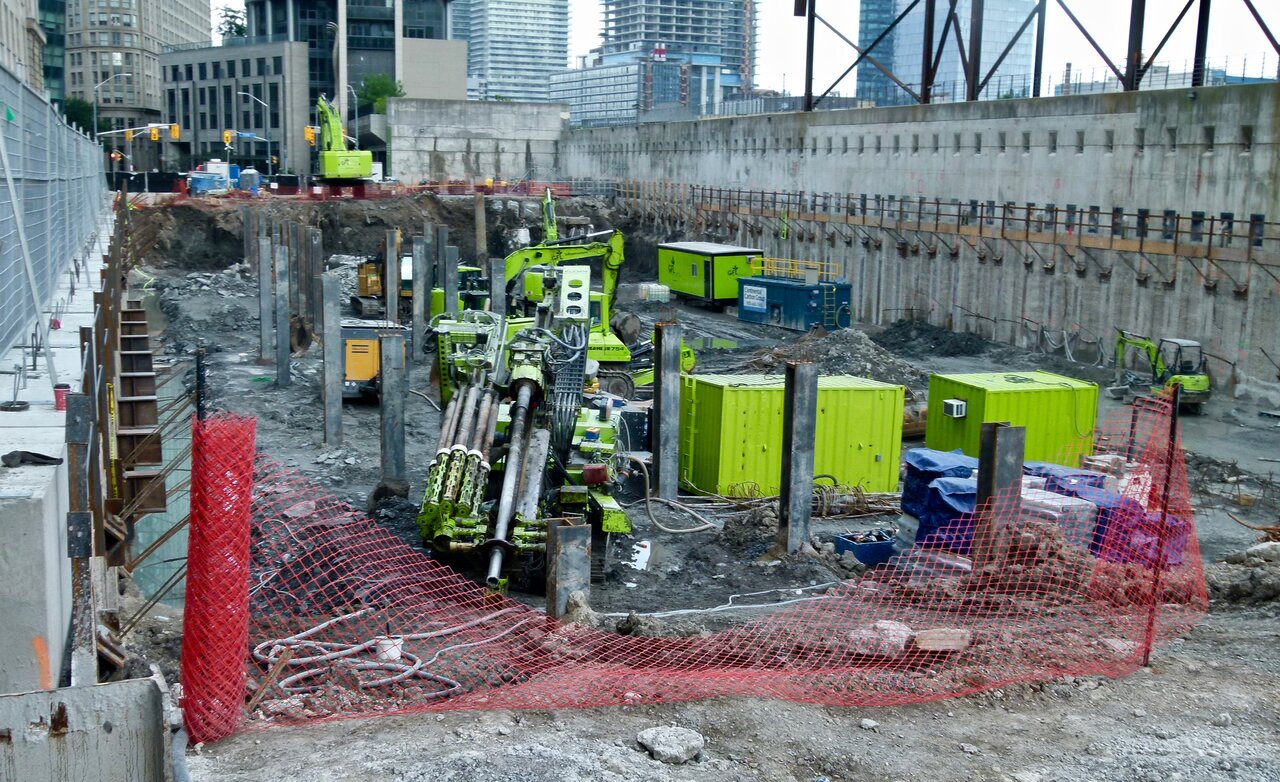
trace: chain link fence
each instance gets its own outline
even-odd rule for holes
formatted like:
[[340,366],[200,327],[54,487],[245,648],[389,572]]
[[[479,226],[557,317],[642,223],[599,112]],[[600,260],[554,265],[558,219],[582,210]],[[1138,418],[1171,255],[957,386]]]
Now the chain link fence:
[[86,245],[107,202],[101,149],[90,137],[68,125],[54,106],[8,71],[0,68],[0,356],[22,341],[42,312],[58,307],[52,300],[59,275],[65,272],[75,254]]

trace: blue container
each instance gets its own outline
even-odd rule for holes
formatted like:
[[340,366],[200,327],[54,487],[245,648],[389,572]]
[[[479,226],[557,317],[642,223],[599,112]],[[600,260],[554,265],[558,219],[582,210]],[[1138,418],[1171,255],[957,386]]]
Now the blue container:
[[885,563],[896,553],[894,548],[895,536],[892,531],[874,530],[869,532],[848,533],[837,537],[833,542],[837,555],[851,551],[858,560],[868,567]]
[[806,332],[818,324],[828,329],[845,328],[851,324],[851,285],[843,282],[821,282],[811,284],[800,280],[766,277],[740,278],[738,293],[738,319],[753,323],[773,325],[792,330]]

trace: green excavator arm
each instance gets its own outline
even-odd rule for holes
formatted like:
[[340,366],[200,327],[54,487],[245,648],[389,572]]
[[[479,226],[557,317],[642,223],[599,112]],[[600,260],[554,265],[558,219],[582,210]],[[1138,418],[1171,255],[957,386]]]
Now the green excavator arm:
[[372,153],[367,150],[349,150],[347,144],[340,117],[337,111],[324,95],[320,95],[316,103],[317,117],[321,131],[319,140],[318,165],[318,175],[324,180],[355,180],[372,176]]

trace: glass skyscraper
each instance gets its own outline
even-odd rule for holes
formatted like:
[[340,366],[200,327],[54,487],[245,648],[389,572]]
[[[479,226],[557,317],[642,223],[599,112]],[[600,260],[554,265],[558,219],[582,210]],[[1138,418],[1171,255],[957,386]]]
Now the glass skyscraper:
[[[924,46],[924,3],[919,3],[870,54],[891,69],[898,78],[918,92],[922,82],[922,50]],[[981,77],[985,75],[1037,4],[1036,0],[985,0],[982,32]],[[937,100],[963,100],[965,93],[965,73],[956,43],[955,26],[947,26],[948,0],[934,0],[936,9],[931,49],[935,54],[945,32],[948,39],[934,79],[933,97]],[[981,94],[981,98],[1030,96],[1035,43],[1032,23],[1012,48]],[[911,97],[871,64],[865,62],[858,67],[857,97],[883,105],[900,105],[913,102]],[[863,0],[858,45],[866,47],[909,5],[909,0]],[[966,48],[969,44],[971,0],[959,0],[955,6],[960,38]]]

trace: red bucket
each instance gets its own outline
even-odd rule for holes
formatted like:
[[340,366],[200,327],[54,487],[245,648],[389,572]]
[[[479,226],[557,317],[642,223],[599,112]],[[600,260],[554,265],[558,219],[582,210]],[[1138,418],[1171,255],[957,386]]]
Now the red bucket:
[[70,385],[65,383],[55,384],[54,391],[55,411],[65,411],[67,407],[67,398],[70,392]]

